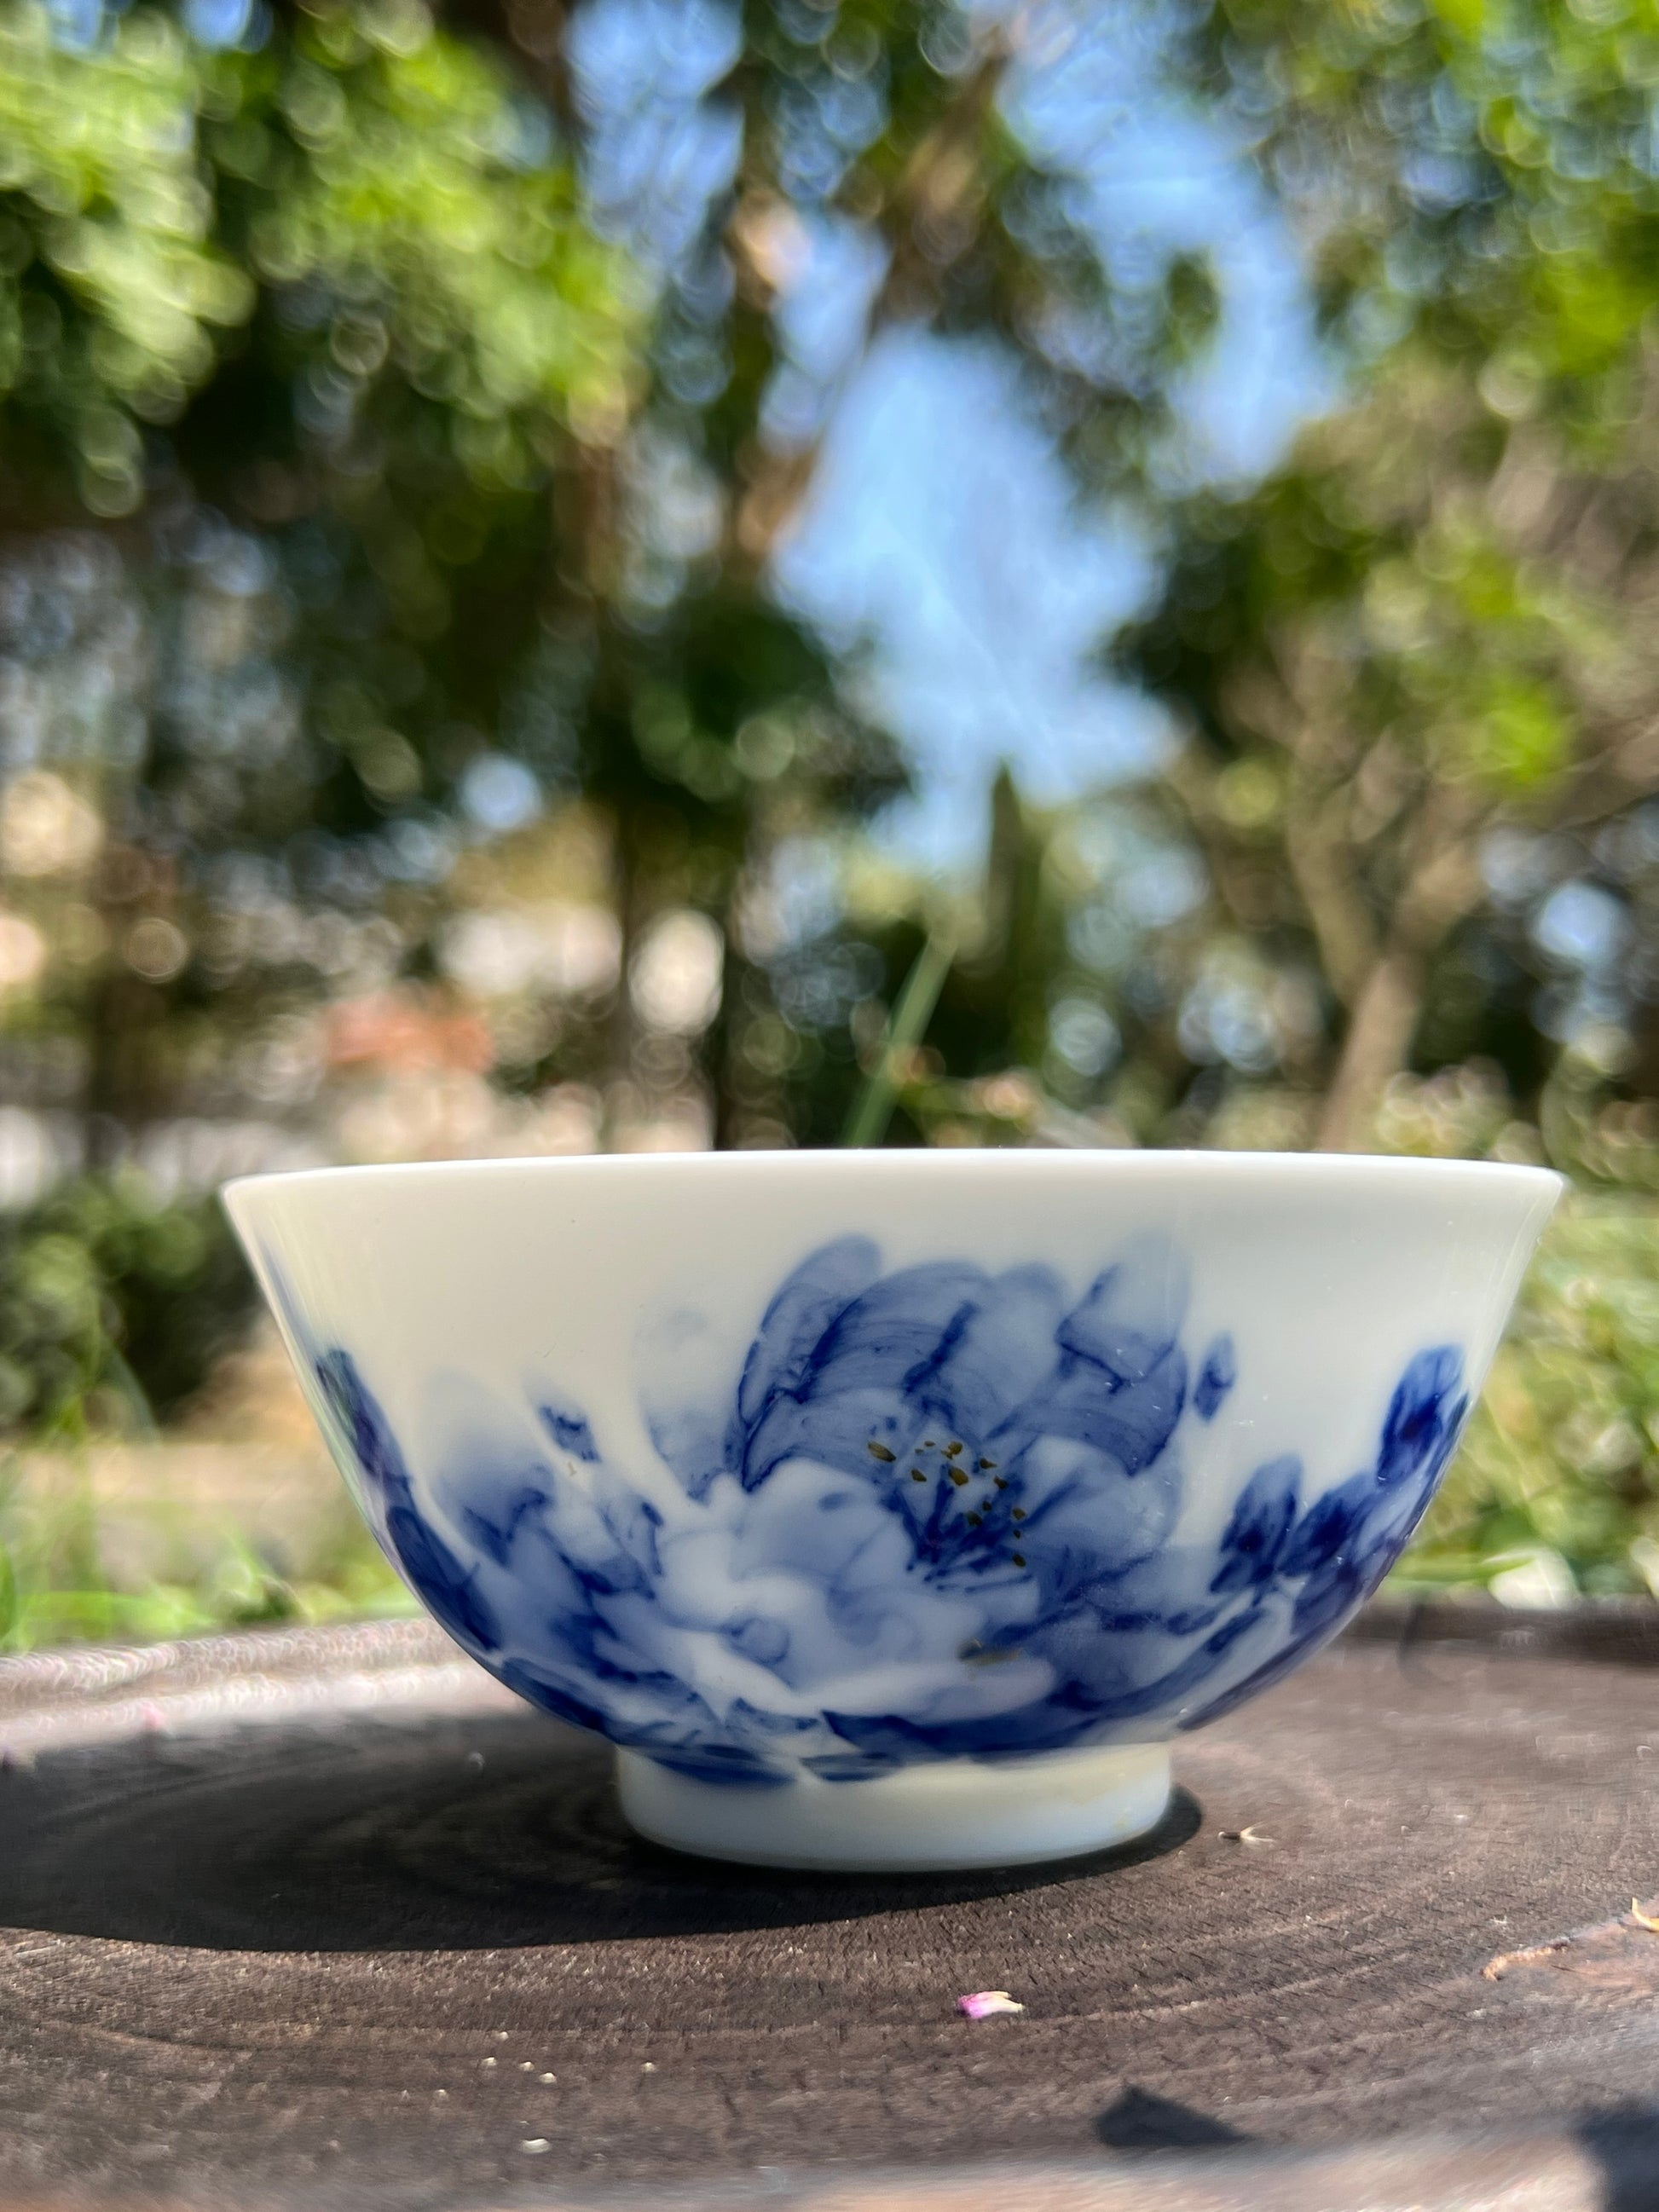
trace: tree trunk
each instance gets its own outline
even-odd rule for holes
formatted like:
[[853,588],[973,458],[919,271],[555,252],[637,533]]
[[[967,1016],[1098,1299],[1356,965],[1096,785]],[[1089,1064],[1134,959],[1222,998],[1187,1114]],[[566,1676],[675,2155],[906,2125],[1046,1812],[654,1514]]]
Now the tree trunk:
[[1389,946],[1376,961],[1355,999],[1338,1064],[1324,1103],[1314,1146],[1321,1152],[1354,1152],[1367,1150],[1375,1113],[1389,1082],[1407,1065],[1422,1008],[1426,976],[1425,958],[1415,949],[1395,944]]
[[1407,1067],[1425,998],[1431,962],[1454,928],[1479,904],[1483,889],[1477,842],[1486,818],[1467,794],[1442,787],[1432,789],[1413,840],[1416,858],[1397,898],[1380,949],[1351,1000],[1348,1026],[1315,1139],[1315,1150],[1353,1152],[1368,1149],[1375,1113],[1389,1080]]

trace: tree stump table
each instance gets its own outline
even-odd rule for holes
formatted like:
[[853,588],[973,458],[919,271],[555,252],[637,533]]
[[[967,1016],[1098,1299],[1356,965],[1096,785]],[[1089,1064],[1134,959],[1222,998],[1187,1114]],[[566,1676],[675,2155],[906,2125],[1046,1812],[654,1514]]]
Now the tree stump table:
[[[1631,1900],[1659,1911],[1659,1619],[1623,1610],[1530,1617],[1445,1607],[1372,1615],[1285,1686],[1178,1748],[1179,1796],[1160,1832],[1139,1846],[1091,1860],[988,1875],[857,1879],[724,1868],[653,1849],[622,1826],[603,1750],[521,1707],[419,1623],[243,1635],[137,1650],[43,1654],[0,1662],[0,2207],[392,2208],[414,2212],[490,2204],[934,2212],[1585,2212],[1659,2207],[1659,1935]],[[969,2021],[958,1994],[1007,1990],[1022,2014]]]

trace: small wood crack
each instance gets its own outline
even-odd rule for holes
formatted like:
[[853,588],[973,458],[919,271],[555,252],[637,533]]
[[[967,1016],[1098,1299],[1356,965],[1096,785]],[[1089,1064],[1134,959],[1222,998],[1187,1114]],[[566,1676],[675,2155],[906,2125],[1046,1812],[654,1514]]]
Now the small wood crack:
[[1659,1914],[1634,1899],[1628,1911],[1541,1943],[1497,1954],[1480,1969],[1483,1979],[1497,1984],[1520,1972],[1540,1969],[1573,1974],[1576,1979],[1611,1995],[1652,1996],[1659,1987]]

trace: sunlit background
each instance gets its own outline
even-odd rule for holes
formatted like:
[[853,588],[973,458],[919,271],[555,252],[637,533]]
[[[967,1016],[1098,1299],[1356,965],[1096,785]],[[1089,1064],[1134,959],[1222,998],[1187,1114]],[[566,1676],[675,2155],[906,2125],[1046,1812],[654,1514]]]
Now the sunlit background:
[[1659,12],[1650,0],[1048,0],[968,7],[901,0],[495,0],[63,3],[0,7],[0,1646],[396,1603],[337,1503],[211,1195],[229,1174],[326,1162],[836,1144],[1328,1147],[1551,1160],[1577,1183],[1412,1576],[1534,1603],[1659,1588]]

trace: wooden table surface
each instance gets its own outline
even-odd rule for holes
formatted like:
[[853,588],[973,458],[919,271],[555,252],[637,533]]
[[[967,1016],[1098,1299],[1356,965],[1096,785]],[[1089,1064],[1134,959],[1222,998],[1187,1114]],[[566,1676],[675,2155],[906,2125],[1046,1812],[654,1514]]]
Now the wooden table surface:
[[[442,2211],[477,2205],[810,2206],[812,2212],[1233,2212],[1633,2211],[1659,2206],[1659,1936],[1629,1915],[1632,1897],[1659,1908],[1659,1613],[1522,1617],[1443,1610],[1370,1620],[1276,1692],[1177,1747],[1178,1802],[1158,1836],[1126,1853],[993,1875],[855,1879],[719,1868],[644,1845],[620,1825],[603,1751],[519,1706],[422,1625],[213,1638],[145,1651],[46,1654],[0,1662],[0,2205]],[[975,2024],[955,2011],[958,1993],[1006,1988],[1026,2009]]]

